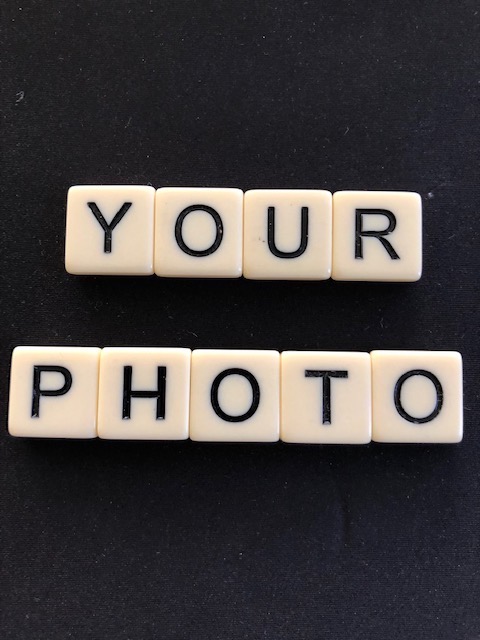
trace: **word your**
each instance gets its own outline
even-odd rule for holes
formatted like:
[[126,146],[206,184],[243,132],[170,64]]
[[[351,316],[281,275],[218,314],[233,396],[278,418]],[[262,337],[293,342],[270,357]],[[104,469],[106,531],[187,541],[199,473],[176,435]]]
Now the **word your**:
[[389,281],[416,281],[422,276],[422,207],[420,194],[409,192],[363,191],[341,191],[334,194],[324,190],[252,190],[245,192],[232,188],[163,188],[156,190],[148,186],[73,186],[68,191],[66,234],[66,268],[69,273],[83,275],[152,275],[171,277],[234,278],[242,276],[249,279],[312,280]]
[[193,350],[176,348],[16,347],[12,357],[9,420],[9,434],[26,437],[173,440],[264,442],[362,444],[370,442],[453,443],[462,440],[462,359],[458,352],[410,351],[374,351],[370,354],[341,352],[250,350]]

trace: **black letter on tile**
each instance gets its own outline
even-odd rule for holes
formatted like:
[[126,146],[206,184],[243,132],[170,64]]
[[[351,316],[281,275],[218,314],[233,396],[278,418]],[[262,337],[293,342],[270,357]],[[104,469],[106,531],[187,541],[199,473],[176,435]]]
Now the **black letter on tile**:
[[304,253],[307,247],[308,241],[308,207],[301,207],[301,238],[299,246],[297,250],[289,252],[282,251],[277,248],[275,242],[275,207],[271,206],[268,209],[268,245],[272,254],[280,258],[294,258],[298,257]]
[[[240,368],[230,368],[220,373],[215,379],[211,388],[211,404],[216,414],[222,419],[229,422],[242,422],[252,417],[258,408],[260,401],[260,388],[258,382],[251,372]],[[250,407],[246,413],[236,416],[232,416],[224,412],[219,405],[218,393],[220,384],[224,379],[231,375],[239,375],[245,377],[252,387],[252,402]]]
[[348,371],[314,370],[305,370],[305,377],[320,377],[323,381],[323,396],[322,403],[323,407],[322,412],[322,424],[331,424],[331,378],[348,378]]
[[[223,225],[221,217],[215,209],[206,205],[199,204],[187,207],[178,216],[175,226],[175,238],[178,245],[182,251],[189,255],[196,257],[204,257],[210,255],[216,251],[220,245],[223,237]],[[216,227],[216,236],[214,242],[209,248],[202,250],[196,250],[192,249],[186,245],[183,239],[182,231],[183,223],[187,215],[194,211],[204,211],[212,216]]]
[[122,219],[132,204],[131,202],[125,202],[115,215],[110,224],[107,223],[103,215],[100,211],[97,205],[93,202],[87,203],[93,214],[101,226],[105,233],[104,246],[104,253],[112,253],[112,232]]
[[[356,209],[355,248],[355,259],[363,259],[363,248],[362,237],[375,237],[380,241],[392,260],[399,259],[399,255],[395,251],[390,242],[386,240],[384,236],[386,236],[393,232],[396,227],[396,218],[392,212],[384,209]],[[367,231],[363,230],[363,215],[383,215],[388,219],[389,223],[386,229],[382,231]]]
[[166,384],[166,366],[161,366],[157,367],[157,390],[151,391],[136,391],[132,390],[132,366],[124,366],[123,404],[122,419],[131,419],[131,398],[157,398],[156,415],[156,419],[159,420],[165,419],[165,406]]
[[[436,376],[432,372],[421,369],[410,371],[402,375],[398,380],[395,386],[394,393],[394,398],[395,406],[400,416],[409,422],[416,424],[423,424],[432,421],[441,411],[443,404],[443,397],[444,397],[442,385]],[[412,376],[423,376],[429,379],[433,383],[436,393],[436,404],[434,409],[428,416],[421,418],[416,418],[407,413],[403,407],[401,401],[401,393],[404,382]]]
[[[64,367],[60,366],[38,365],[33,366],[33,389],[32,412],[32,417],[39,417],[40,397],[43,396],[50,397],[61,396],[67,393],[70,389],[72,385],[72,376],[70,371]],[[53,372],[60,373],[64,378],[64,384],[59,390],[42,390],[40,387],[40,381],[42,372]]]

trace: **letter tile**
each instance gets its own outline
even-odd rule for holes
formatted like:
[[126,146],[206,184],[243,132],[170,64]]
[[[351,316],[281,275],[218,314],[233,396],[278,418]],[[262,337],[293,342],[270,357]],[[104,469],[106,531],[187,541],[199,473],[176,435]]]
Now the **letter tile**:
[[370,355],[366,353],[286,351],[281,354],[281,441],[293,443],[342,444],[364,444],[371,441],[371,369]]
[[412,192],[360,191],[340,191],[333,194],[333,263],[332,278],[336,280],[359,281],[416,281],[421,277],[422,267],[422,205],[420,195]]
[[155,273],[160,276],[173,277],[231,278],[241,277],[242,273],[243,192],[239,189],[231,188],[194,188],[166,187],[157,190],[155,216]]
[[244,202],[244,276],[249,279],[284,280],[327,280],[331,274],[332,250],[332,194],[327,190],[261,189],[246,191]]
[[280,355],[277,351],[263,350],[218,350],[201,349],[193,351],[192,357],[191,403],[190,408],[190,438],[197,441],[240,442],[277,442],[279,437],[280,369]]
[[96,438],[97,402],[100,352],[100,348],[88,347],[16,347],[12,355],[8,423],[9,433],[14,436],[27,437],[60,438]]
[[100,364],[99,406],[98,413],[98,434],[100,438],[110,439],[163,440],[182,440],[188,438],[189,424],[190,369],[191,351],[185,348],[153,348],[109,347],[103,349]]
[[153,275],[154,231],[154,188],[148,186],[102,185],[82,185],[69,188],[67,200],[66,243],[65,260],[66,269],[70,274],[85,275]]
[[458,352],[438,351],[374,351],[370,354],[372,359],[373,411],[373,440],[378,442],[401,443],[456,443],[462,440],[463,426],[462,358]]

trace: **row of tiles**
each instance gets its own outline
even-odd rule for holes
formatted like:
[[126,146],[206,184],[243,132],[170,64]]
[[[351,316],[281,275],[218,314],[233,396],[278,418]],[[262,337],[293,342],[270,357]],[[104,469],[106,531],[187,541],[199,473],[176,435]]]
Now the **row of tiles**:
[[69,188],[67,202],[66,247],[65,261],[67,272],[79,275],[156,275],[166,277],[233,278],[243,276],[249,279],[310,280],[387,281],[417,281],[422,273],[422,207],[420,195],[412,192],[342,191],[333,194],[325,190],[253,190],[245,192],[232,188],[181,188],[167,187],[156,190],[147,186],[83,185]]
[[375,351],[371,353],[347,352],[249,350],[217,350],[172,348],[17,347],[12,354],[8,430],[13,436],[37,437],[175,440],[190,438],[199,441],[240,442],[274,442],[278,440],[294,443],[361,444],[371,442],[452,443],[462,440],[463,424],[462,391],[462,358],[458,352],[424,351]]

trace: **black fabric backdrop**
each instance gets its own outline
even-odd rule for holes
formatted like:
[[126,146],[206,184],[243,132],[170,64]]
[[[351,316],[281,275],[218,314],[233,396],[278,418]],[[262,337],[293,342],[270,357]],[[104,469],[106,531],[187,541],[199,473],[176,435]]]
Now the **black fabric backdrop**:
[[[4,1],[2,8],[1,101],[2,151],[0,265],[0,383],[3,432],[0,438],[1,640],[111,639],[358,639],[473,640],[480,637],[479,356],[479,182],[478,178],[479,6],[475,0],[274,2],[146,1]],[[38,441],[12,439],[5,433],[10,351],[16,344],[73,345],[138,345],[243,348],[366,350],[377,348],[452,349],[463,352],[465,367],[465,439],[459,446],[397,446],[337,447]],[[420,191],[424,204],[424,277],[409,285],[72,277],[63,271],[65,191],[76,183],[229,186],[256,188],[398,189]]]

